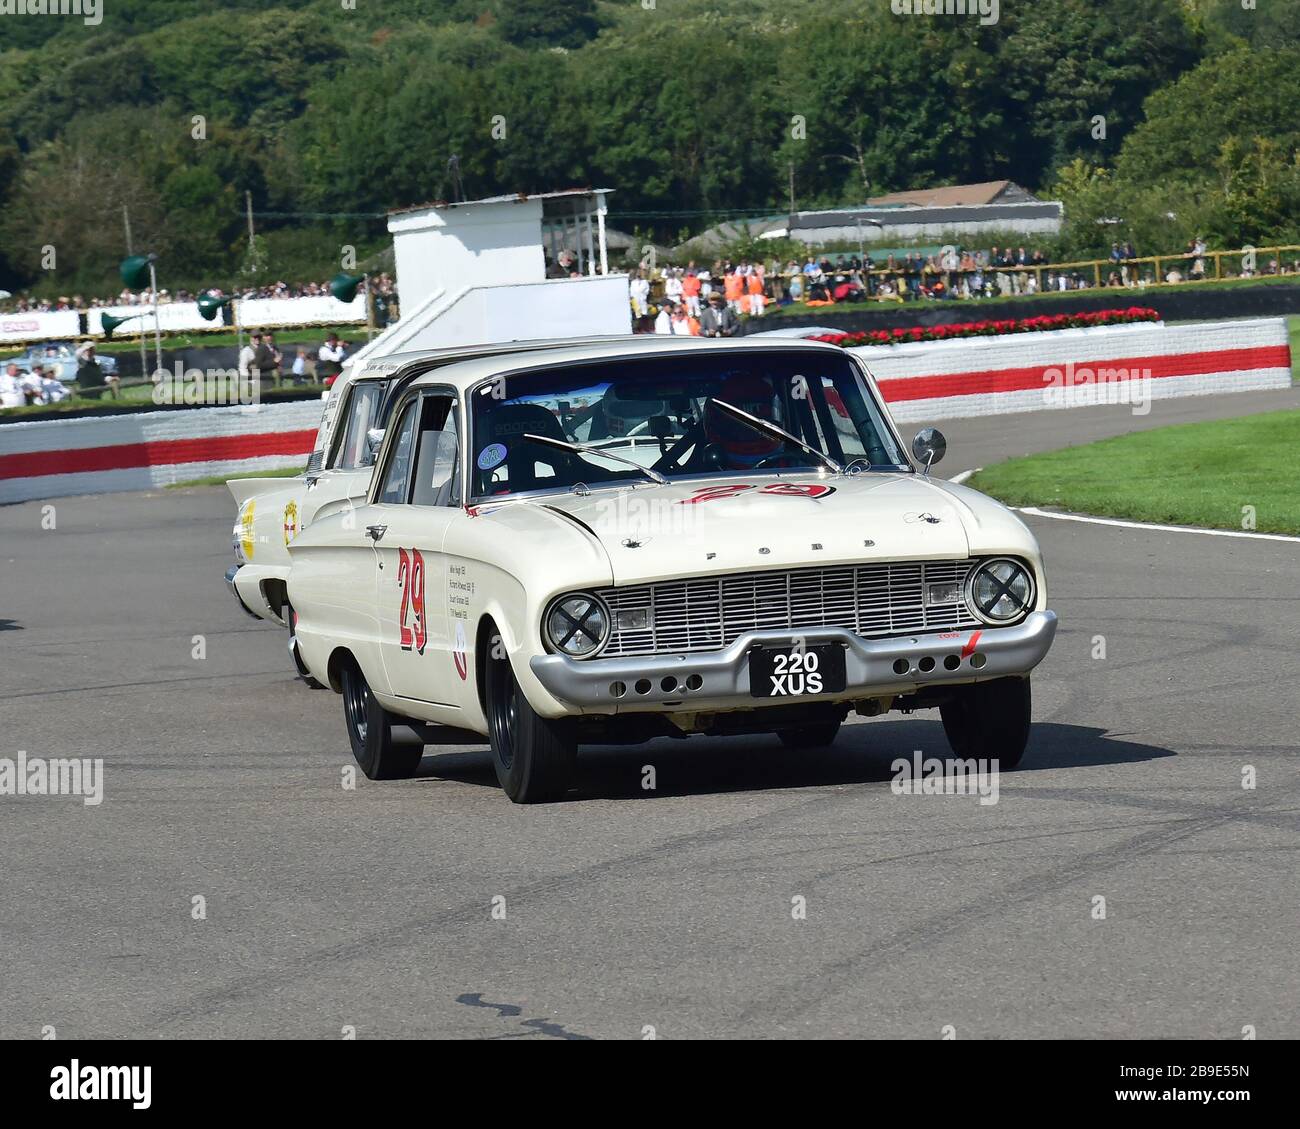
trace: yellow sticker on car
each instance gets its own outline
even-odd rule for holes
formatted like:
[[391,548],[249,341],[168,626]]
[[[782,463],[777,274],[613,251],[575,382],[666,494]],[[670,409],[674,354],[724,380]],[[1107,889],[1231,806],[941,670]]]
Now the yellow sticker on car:
[[251,560],[254,554],[255,537],[254,532],[255,500],[249,499],[244,505],[240,513],[240,530],[241,549],[246,560]]
[[290,544],[300,530],[298,518],[298,508],[295,501],[291,501],[285,506],[283,520],[283,534],[286,547]]

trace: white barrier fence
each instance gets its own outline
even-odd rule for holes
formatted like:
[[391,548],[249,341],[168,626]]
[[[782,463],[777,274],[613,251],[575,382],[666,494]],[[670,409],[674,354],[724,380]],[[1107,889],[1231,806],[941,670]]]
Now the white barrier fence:
[[[1135,412],[1150,399],[1290,387],[1291,373],[1287,327],[1283,318],[1174,326],[1153,323],[860,349],[899,423],[1116,402],[1133,404]],[[209,408],[0,424],[0,503],[77,494],[146,489],[196,478],[304,465],[315,439],[323,405],[317,400],[249,407]]]
[[80,333],[80,319],[75,311],[56,311],[58,312],[0,314],[0,342],[22,343],[28,341],[75,338]]
[[[235,299],[235,319],[246,329],[304,325],[356,324],[366,322],[365,296],[360,293],[351,303],[343,303],[328,295],[281,299]],[[81,333],[79,315],[74,311],[0,314],[0,343],[19,343],[74,338]],[[153,306],[127,306],[95,307],[86,313],[86,332],[97,337],[103,332],[102,315],[131,319],[119,332],[120,336],[152,333],[154,329]],[[158,326],[162,333],[221,329],[221,320],[207,321],[201,316],[196,302],[173,302],[158,305]]]
[[72,495],[150,489],[201,478],[304,466],[314,443],[323,408],[320,399],[287,403],[151,412],[87,418],[10,423],[0,427],[0,504]]
[[1176,325],[1150,323],[852,348],[866,361],[895,420],[901,423],[1104,404],[1129,404],[1141,415],[1154,399],[1290,387],[1292,379],[1288,329],[1284,318]]

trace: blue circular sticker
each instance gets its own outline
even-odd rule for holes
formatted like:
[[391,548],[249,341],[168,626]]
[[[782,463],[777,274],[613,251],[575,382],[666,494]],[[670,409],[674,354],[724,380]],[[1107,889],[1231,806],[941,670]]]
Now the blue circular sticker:
[[491,470],[503,462],[507,454],[507,449],[505,445],[500,443],[493,443],[482,449],[477,458],[476,463],[478,469],[485,471]]

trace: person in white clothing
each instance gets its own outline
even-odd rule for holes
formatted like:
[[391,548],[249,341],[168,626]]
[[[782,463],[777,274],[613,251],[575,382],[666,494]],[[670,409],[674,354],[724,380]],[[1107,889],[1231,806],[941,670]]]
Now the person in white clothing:
[[665,303],[661,308],[655,320],[654,327],[654,333],[659,334],[672,335],[674,332],[672,321],[672,308],[670,303]]
[[256,350],[250,339],[241,349],[238,358],[238,374],[241,380],[250,379],[256,355]]
[[40,376],[39,387],[43,404],[57,403],[71,396],[71,390],[61,381],[51,375],[48,370],[43,370]]
[[635,314],[638,318],[646,316],[649,312],[650,281],[638,272],[630,282],[630,294]]
[[18,407],[24,405],[25,401],[18,366],[11,363],[6,368],[5,372],[0,375],[0,408]]
[[669,302],[675,304],[681,301],[683,293],[683,287],[680,272],[670,269],[665,271],[664,281],[665,297]]
[[20,389],[23,394],[25,402],[29,405],[37,405],[46,403],[43,385],[44,371],[40,365],[35,365],[29,373],[22,375],[19,379]]
[[337,376],[342,370],[342,362],[346,354],[347,343],[340,341],[336,333],[331,332],[328,336],[326,342],[320,346],[318,354],[318,375],[325,377]]

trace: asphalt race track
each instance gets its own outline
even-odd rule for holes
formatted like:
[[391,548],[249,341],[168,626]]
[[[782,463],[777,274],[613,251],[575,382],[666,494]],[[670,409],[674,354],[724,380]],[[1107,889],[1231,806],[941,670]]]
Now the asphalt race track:
[[[889,764],[916,751],[948,755],[936,713],[856,722],[826,752],[792,755],[773,738],[685,741],[585,752],[569,803],[520,809],[503,798],[481,746],[429,755],[417,780],[342,788],[342,769],[351,763],[338,697],[294,680],[281,632],[244,616],[223,587],[234,508],[223,488],[56,500],[56,530],[41,530],[41,502],[0,507],[0,757],[103,757],[106,789],[99,807],[72,797],[0,796],[0,1037],[124,1037],[339,1037],[644,1038],[819,1036],[902,1037],[1099,1037],[1300,1037],[1297,704],[1300,700],[1300,545],[1035,520],[1062,629],[1034,681],[1036,728],[1023,769],[1002,776],[999,803],[982,807],[975,797],[893,795]],[[1121,407],[944,423],[952,448],[944,475],[1009,455],[1145,426],[1296,404],[1293,392],[1161,405],[1137,422]],[[641,791],[644,764],[656,765],[658,791]],[[806,898],[806,920],[791,916],[794,898]]]

